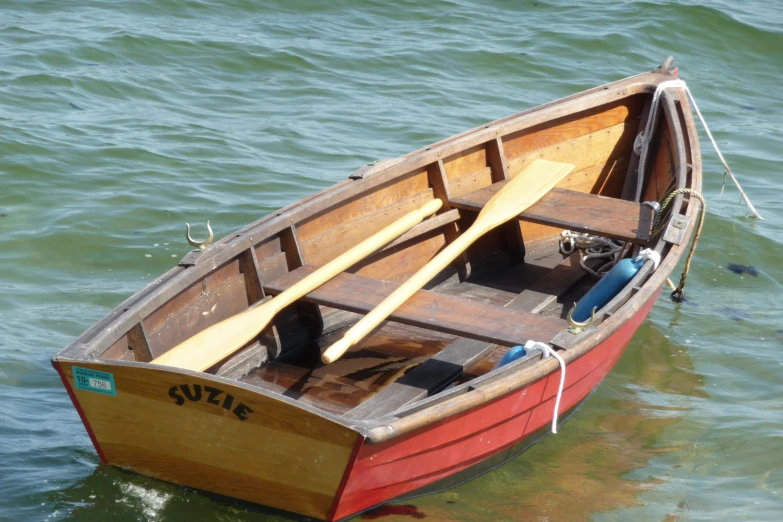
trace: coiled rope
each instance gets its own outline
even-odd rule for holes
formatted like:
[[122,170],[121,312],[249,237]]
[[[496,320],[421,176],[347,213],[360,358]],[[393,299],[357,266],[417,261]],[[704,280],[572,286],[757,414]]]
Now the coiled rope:
[[[578,249],[582,250],[586,253],[580,257],[580,266],[587,272],[598,278],[603,277],[623,256],[626,244],[598,236],[591,235],[586,233],[580,233],[567,230],[561,231],[560,250],[562,254],[569,255]],[[609,261],[597,268],[592,270],[585,262],[592,259],[608,259]]]

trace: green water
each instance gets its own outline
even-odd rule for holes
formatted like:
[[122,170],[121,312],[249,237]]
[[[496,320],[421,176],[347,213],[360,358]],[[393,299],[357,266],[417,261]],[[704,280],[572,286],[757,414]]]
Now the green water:
[[[780,324],[782,208],[779,175],[783,144],[783,7],[777,1],[591,2],[469,2],[465,0],[418,2],[252,2],[245,0],[154,0],[121,2],[60,0],[44,2],[3,2],[0,14],[0,520],[159,521],[200,520],[239,521],[286,520],[285,516],[217,500],[200,493],[102,466],[48,359],[131,293],[172,266],[190,249],[183,240],[183,222],[199,223],[194,233],[204,236],[203,222],[210,218],[218,236],[336,182],[367,161],[400,155],[490,120],[657,66],[667,54],[674,54],[727,159],[766,221],[750,220],[730,186],[722,197],[720,164],[703,138],[707,222],[686,290],[691,303],[676,305],[662,297],[609,377],[571,422],[512,463],[452,491],[408,502],[429,520],[483,521],[490,520],[779,520],[783,518],[783,330]],[[757,266],[757,277],[728,272],[728,263]],[[401,514],[384,519],[414,520]]]

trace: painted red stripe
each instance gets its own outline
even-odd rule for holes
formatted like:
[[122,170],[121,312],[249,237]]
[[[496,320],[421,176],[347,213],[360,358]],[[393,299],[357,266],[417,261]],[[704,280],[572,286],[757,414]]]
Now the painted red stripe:
[[68,394],[83,423],[88,434],[94,446],[102,464],[107,465],[108,463],[92,430],[86,416],[83,411],[68,381],[60,364],[53,360],[52,364],[60,376]]

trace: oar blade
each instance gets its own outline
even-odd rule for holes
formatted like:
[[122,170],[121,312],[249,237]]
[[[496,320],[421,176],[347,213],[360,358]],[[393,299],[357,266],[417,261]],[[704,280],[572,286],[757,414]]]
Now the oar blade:
[[203,371],[230,355],[253,338],[273,319],[276,308],[269,307],[274,303],[268,302],[226,319],[202,331],[153,360],[153,364],[169,366],[196,371]]
[[536,159],[527,167],[510,181],[490,199],[481,211],[475,222],[474,227],[478,224],[480,228],[488,229],[506,222],[522,213],[536,202],[553,188],[568,174],[573,170],[575,165],[540,159]]

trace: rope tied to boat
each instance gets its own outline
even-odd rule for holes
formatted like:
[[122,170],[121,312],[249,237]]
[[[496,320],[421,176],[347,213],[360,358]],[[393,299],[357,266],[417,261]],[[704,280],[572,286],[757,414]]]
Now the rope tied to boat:
[[[626,245],[621,242],[598,236],[566,230],[561,232],[560,251],[565,255],[570,255],[578,249],[584,251],[580,258],[580,266],[587,272],[596,277],[600,278],[614,266],[622,257]],[[595,269],[590,268],[585,262],[591,259],[609,259],[609,261]]]
[[[663,226],[662,220],[667,209],[675,197],[679,194],[687,194],[699,200],[701,204],[699,219],[689,253],[686,259],[685,266],[678,286],[674,288],[671,294],[671,299],[676,302],[682,302],[684,298],[684,287],[694,253],[702,231],[706,210],[706,202],[703,196],[697,191],[687,188],[683,188],[672,191],[668,194],[661,205],[660,209],[656,214],[653,229],[653,235],[657,234]],[[670,286],[674,286],[668,278],[667,280]]]
[[724,186],[726,175],[730,176],[746,204],[756,218],[763,220],[741,187],[724,158],[690,90],[683,80],[671,80],[662,82],[657,86],[653,96],[645,129],[636,138],[634,144],[634,152],[639,155],[638,177],[635,201],[640,201],[644,183],[644,175],[650,143],[658,118],[658,106],[660,102],[660,96],[665,89],[674,88],[681,88],[686,93],[708,136],[724,168]]
[[635,257],[635,261],[641,261],[643,262],[649,260],[653,261],[653,271],[656,270],[660,263],[661,257],[659,253],[649,248],[641,250],[637,256]]
[[542,342],[528,340],[524,346],[526,352],[529,353],[532,349],[537,349],[541,350],[544,358],[552,356],[557,360],[560,365],[561,371],[560,381],[556,398],[552,423],[552,433],[557,435],[557,422],[559,409],[565,381],[566,369],[566,363],[556,351],[548,345]]

